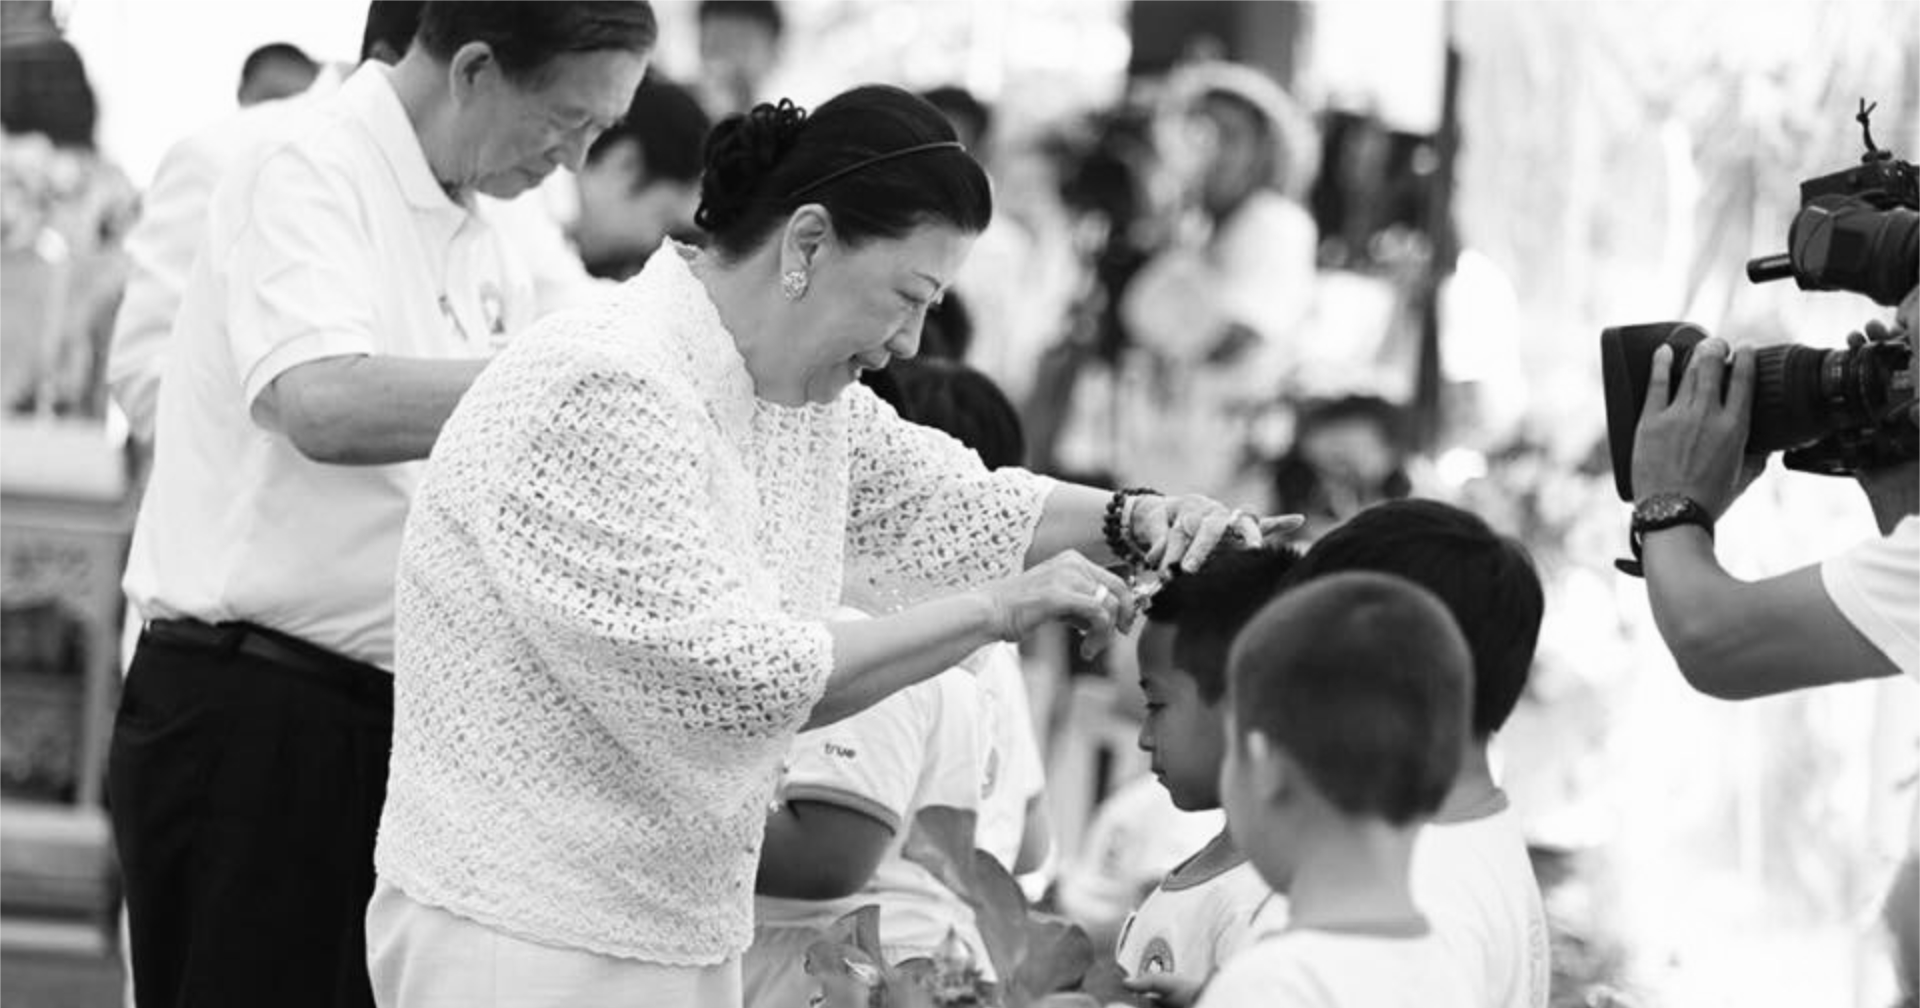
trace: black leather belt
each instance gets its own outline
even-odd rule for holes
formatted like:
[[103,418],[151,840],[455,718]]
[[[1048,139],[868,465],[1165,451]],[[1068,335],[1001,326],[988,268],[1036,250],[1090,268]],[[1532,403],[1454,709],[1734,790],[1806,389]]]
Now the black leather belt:
[[145,635],[158,643],[192,648],[227,656],[243,654],[301,673],[337,679],[344,677],[355,683],[390,689],[391,675],[379,667],[340,655],[295,637],[245,622],[212,624],[190,619],[150,620],[145,627]]

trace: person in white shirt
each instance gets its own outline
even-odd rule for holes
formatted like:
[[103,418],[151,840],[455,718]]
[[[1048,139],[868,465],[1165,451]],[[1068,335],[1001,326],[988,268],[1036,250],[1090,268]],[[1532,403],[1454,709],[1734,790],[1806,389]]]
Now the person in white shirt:
[[[1920,679],[1920,525],[1920,461],[1908,459],[1855,473],[1874,511],[1881,539],[1821,564],[1750,582],[1728,575],[1715,556],[1711,527],[1760,472],[1745,455],[1756,387],[1755,352],[1711,337],[1695,346],[1683,375],[1672,377],[1673,347],[1657,348],[1632,449],[1630,488],[1635,497],[1635,529],[1655,623],[1690,685],[1721,699],[1743,699],[1816,686],[1903,674]],[[1903,338],[1911,353],[1920,352],[1920,290],[1918,286],[1901,301],[1893,328],[1876,321],[1848,338],[1851,348]],[[1893,400],[1890,424],[1920,427],[1920,402]],[[1675,518],[1653,522],[1655,504]],[[1908,445],[1920,436],[1908,428]]]
[[[208,213],[217,185],[254,147],[293,140],[310,126],[304,115],[339,86],[330,69],[312,89],[292,97],[249,106],[177,142],[165,153],[143,198],[140,216],[125,242],[130,268],[111,338],[106,370],[107,389],[126,418],[134,441],[150,451],[154,435],[164,354],[195,259],[208,237]],[[503,243],[532,275],[540,314],[582,300],[592,287],[580,262],[567,248],[552,217],[518,199],[509,205],[477,193],[475,211],[510,237]],[[422,0],[374,0],[369,4],[361,48],[361,61],[393,65],[405,54],[418,26]]]
[[540,4],[427,3],[415,43],[395,67],[371,62],[305,111],[298,129],[248,149],[217,187],[162,365],[154,467],[135,528],[125,588],[147,622],[129,670],[110,748],[109,801],[128,905],[136,1000],[144,1004],[371,1004],[362,922],[373,882],[372,847],[391,741],[394,569],[416,479],[448,413],[501,342],[536,314],[532,277],[516,251],[475,209],[476,193],[511,199],[563,164],[577,165],[600,128],[624,113],[656,36],[652,10],[643,2]]
[[[669,241],[612,299],[548,318],[497,357],[456,409],[429,461],[401,554],[396,591],[399,638],[392,772],[380,822],[367,951],[378,989],[404,1005],[651,1003],[737,1006],[752,929],[752,889],[778,767],[799,729],[828,725],[948,669],[979,648],[1067,619],[1098,649],[1131,621],[1130,588],[1087,556],[1182,566],[1298,526],[1295,517],[1256,518],[1200,496],[1124,495],[985,466],[948,435],[899,420],[856,376],[916,352],[926,311],[948,286],[992,208],[989,182],[934,108],[896,87],[853,88],[809,112],[784,101],[723,121],[709,138],[698,221],[712,240],[699,252]],[[830,618],[851,586],[885,615],[854,622]]]
[[[805,949],[840,916],[866,904],[880,907],[879,937],[889,963],[929,956],[953,933],[989,981],[995,977],[969,905],[940,882],[933,869],[915,860],[908,841],[945,843],[944,857],[969,856],[981,798],[982,692],[967,670],[954,669],[905,689],[842,721],[796,735],[785,764],[778,793],[779,808],[768,817],[756,882],[754,942],[742,961],[746,1008],[776,1008],[807,1003],[812,981],[804,972]],[[935,833],[957,823],[956,836],[933,836],[919,820],[922,811],[948,809]],[[837,618],[862,619],[863,614],[843,610]]]
[[[1716,557],[1712,528],[1761,470],[1745,452],[1755,404],[1756,360],[1752,347],[1733,351],[1717,337],[1697,343],[1682,375],[1672,376],[1673,347],[1656,349],[1632,450],[1630,487],[1635,497],[1633,535],[1656,625],[1688,684],[1713,697],[1738,701],[1812,687],[1904,675],[1920,682],[1920,460],[1906,458],[1854,472],[1871,506],[1880,535],[1820,563],[1752,581],[1734,578]],[[1904,338],[1910,359],[1920,352],[1920,289],[1917,285],[1900,301],[1892,328],[1877,320],[1848,337],[1849,349]],[[1881,435],[1882,442],[1920,442],[1920,403],[1909,388],[1881,420],[1904,437]],[[1890,907],[1889,924],[1898,932],[1920,931],[1920,905],[1907,901]],[[1910,873],[1920,854],[1910,853],[1902,870]]]
[[1226,752],[1219,785],[1231,832],[1264,879],[1287,896],[1289,919],[1282,930],[1265,933],[1231,959],[1200,995],[1199,1008],[1482,1008],[1486,1005],[1417,904],[1409,870],[1423,825],[1445,801],[1468,736],[1472,667],[1468,645],[1442,603],[1426,590],[1396,576],[1350,570],[1291,588],[1255,616],[1233,645],[1230,657]]
[[1415,847],[1411,878],[1416,902],[1431,922],[1435,937],[1476,987],[1475,1004],[1491,1008],[1545,1008],[1550,984],[1549,934],[1541,897],[1520,825],[1490,770],[1489,747],[1525,690],[1544,611],[1543,586],[1529,554],[1518,541],[1495,533],[1482,519],[1457,507],[1432,500],[1412,499],[1382,503],[1360,513],[1313,545],[1292,573],[1297,584],[1345,571],[1368,571],[1400,576],[1429,591],[1445,605],[1468,644],[1473,661],[1471,730],[1463,741],[1458,776]]
[[1118,421],[1129,452],[1116,462],[1141,483],[1201,486],[1224,498],[1246,493],[1243,456],[1247,407],[1269,401],[1284,383],[1298,353],[1288,345],[1312,306],[1316,284],[1317,228],[1302,202],[1314,175],[1318,146],[1310,117],[1279,85],[1259,70],[1240,65],[1202,62],[1172,74],[1157,122],[1159,144],[1194,209],[1172,243],[1155,253],[1120,294],[1119,314],[1147,380],[1121,384],[1121,394],[1150,409],[1123,409]]
[[[1227,654],[1234,638],[1260,609],[1278,595],[1299,554],[1285,547],[1217,556],[1198,572],[1173,579],[1154,597],[1137,647],[1146,711],[1138,745],[1150,755],[1152,772],[1179,809],[1190,812],[1220,808],[1219,778],[1227,735],[1221,715],[1227,690]],[[1118,940],[1116,958],[1136,988],[1156,992],[1165,1002],[1182,1003],[1250,939],[1256,915],[1272,911],[1277,897],[1224,828],[1167,874],[1128,919]]]

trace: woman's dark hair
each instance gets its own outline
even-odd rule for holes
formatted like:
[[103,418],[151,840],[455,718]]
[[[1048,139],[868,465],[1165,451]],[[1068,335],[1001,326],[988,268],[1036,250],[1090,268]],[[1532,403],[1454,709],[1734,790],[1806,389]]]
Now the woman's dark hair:
[[728,259],[739,259],[758,247],[800,206],[814,202],[827,209],[839,240],[856,246],[874,238],[899,238],[923,223],[938,222],[972,234],[984,230],[992,214],[991,191],[984,171],[964,148],[943,146],[856,165],[923,145],[955,142],[955,133],[943,113],[906,90],[884,85],[868,85],[845,91],[809,114],[786,100],[724,119],[708,136],[698,224],[712,236],[712,246]]
[[477,41],[488,45],[508,76],[520,83],[536,78],[553,59],[566,54],[616,50],[644,53],[652,48],[657,38],[657,26],[650,4],[643,0],[579,0],[575,2],[528,2],[517,0],[428,0],[422,10],[416,42],[438,61],[450,60],[461,46]]
[[1017,411],[992,379],[968,365],[952,360],[918,358],[896,362],[884,371],[891,379],[893,398],[878,390],[907,421],[941,430],[976,452],[989,469],[1023,465],[1025,450],[1024,434]]

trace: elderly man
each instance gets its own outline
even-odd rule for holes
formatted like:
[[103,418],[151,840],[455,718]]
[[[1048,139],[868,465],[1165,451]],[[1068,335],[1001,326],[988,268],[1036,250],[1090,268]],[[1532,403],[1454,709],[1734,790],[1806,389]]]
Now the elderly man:
[[598,133],[625,113],[657,34],[644,0],[566,3],[427,3],[414,44],[394,67],[370,63],[310,110],[301,130],[247,150],[218,188],[207,213],[205,247],[187,284],[163,366],[153,473],[135,530],[126,589],[148,623],[134,654],[114,734],[108,784],[129,909],[136,999],[144,1004],[321,1006],[373,1003],[364,963],[364,912],[373,881],[371,848],[385,788],[390,729],[394,563],[418,468],[448,415],[493,350],[536,313],[533,277],[477,197],[510,198],[539,184],[556,166],[578,167]]

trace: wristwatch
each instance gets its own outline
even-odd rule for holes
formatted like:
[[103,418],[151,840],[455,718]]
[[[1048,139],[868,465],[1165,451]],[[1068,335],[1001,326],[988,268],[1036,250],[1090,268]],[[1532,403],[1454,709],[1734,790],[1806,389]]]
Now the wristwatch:
[[1649,495],[1637,502],[1634,508],[1630,528],[1630,546],[1633,556],[1631,560],[1622,558],[1615,561],[1616,568],[1632,576],[1644,578],[1644,568],[1642,563],[1643,537],[1648,533],[1686,525],[1695,525],[1705,530],[1711,539],[1714,529],[1714,519],[1703,506],[1693,499],[1680,494],[1663,492]]

